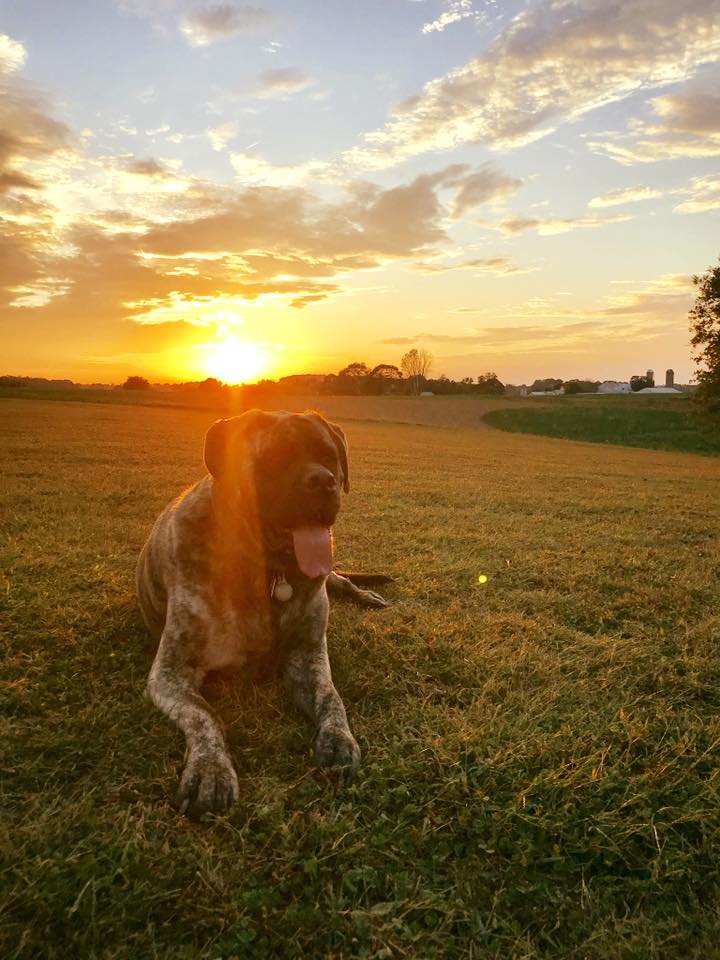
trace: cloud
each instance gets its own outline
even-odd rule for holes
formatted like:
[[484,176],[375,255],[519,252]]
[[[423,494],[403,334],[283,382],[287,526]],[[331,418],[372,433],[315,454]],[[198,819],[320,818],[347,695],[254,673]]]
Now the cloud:
[[14,72],[24,65],[26,57],[26,52],[24,46],[18,41],[14,40],[5,34],[0,34],[0,76]]
[[716,0],[606,0],[538,0],[516,16],[485,52],[447,75],[427,83],[422,93],[399,104],[385,127],[364,135],[365,144],[347,152],[347,161],[369,168],[384,168],[429,150],[442,150],[478,141],[496,149],[523,145],[546,135],[559,125],[639,91],[687,79],[701,65],[716,59],[720,45],[720,26]]
[[[692,279],[686,276],[666,275],[637,285],[637,289],[619,296],[607,298],[603,306],[570,310],[556,305],[552,300],[534,299],[507,309],[501,317],[494,311],[492,324],[467,328],[457,335],[426,331],[410,336],[389,337],[379,341],[385,344],[401,346],[424,344],[440,352],[462,347],[464,357],[470,358],[473,347],[485,350],[498,349],[505,358],[509,347],[531,353],[556,355],[579,351],[586,355],[602,344],[616,344],[631,340],[635,342],[652,342],[678,330],[679,323],[686,330],[686,317],[692,301]],[[458,310],[465,313],[478,313],[478,308],[463,307]],[[451,360],[455,358],[447,354],[440,359]],[[500,318],[504,325],[496,324]]]
[[476,15],[472,5],[472,0],[450,0],[446,4],[448,8],[440,17],[433,21],[425,23],[422,27],[422,33],[427,34],[443,31],[452,24]]
[[[508,189],[508,177],[458,163],[393,187],[382,187],[369,181],[331,182],[321,195],[309,189],[305,181],[327,175],[326,165],[310,162],[297,168],[278,166],[240,154],[231,155],[241,184],[215,184],[184,174],[177,163],[127,154],[96,159],[76,152],[48,178],[39,176],[17,185],[15,167],[6,165],[8,193],[1,213],[11,228],[0,243],[0,300],[14,309],[30,312],[44,325],[53,318],[77,330],[101,317],[103,326],[128,322],[159,323],[205,316],[232,298],[243,304],[273,298],[299,309],[338,293],[348,274],[377,267],[394,260],[413,260],[433,254],[444,241],[450,205],[463,207]],[[63,152],[68,131],[48,117],[27,109],[14,116],[12,146],[22,142],[17,126],[27,123],[47,134],[44,150]],[[503,273],[516,268],[499,261],[477,261],[476,270]],[[38,137],[32,137],[32,150],[39,150]]]
[[229,38],[238,34],[265,30],[275,25],[276,19],[273,14],[264,8],[246,5],[214,4],[202,10],[186,15],[180,22],[180,31],[191,45],[197,47],[205,47],[217,41]]
[[689,95],[669,95],[655,98],[652,102],[656,115],[662,119],[666,131],[690,133],[699,135],[720,133],[720,96],[700,93]]
[[630,220],[633,216],[626,214],[619,215],[573,218],[539,218],[517,217],[505,219],[498,226],[499,230],[508,235],[516,235],[529,230],[535,230],[540,236],[548,236],[566,233],[576,229],[595,228],[608,224]]
[[592,208],[601,208],[637,202],[662,196],[662,192],[650,187],[642,185],[622,188],[591,199],[588,205]]
[[500,172],[489,164],[485,164],[483,168],[475,174],[465,177],[454,199],[451,216],[456,220],[469,210],[488,202],[496,202],[503,199],[518,190],[522,185],[522,181]]
[[207,134],[212,146],[215,151],[222,151],[228,143],[234,139],[238,134],[238,128],[234,123],[229,122],[207,130]]
[[24,61],[24,48],[4,35],[0,44],[0,220],[3,226],[0,241],[0,304],[18,300],[23,304],[45,280],[46,291],[59,290],[51,281],[57,274],[63,251],[58,237],[55,208],[47,199],[47,191],[58,188],[76,157],[77,142],[69,128],[51,117],[45,99],[14,74]]
[[649,101],[655,118],[650,122],[635,119],[630,121],[624,133],[610,133],[602,140],[590,140],[589,145],[595,152],[604,154],[625,165],[655,162],[659,160],[681,158],[697,158],[720,155],[720,96],[703,93],[687,93],[657,97]]
[[298,68],[289,67],[287,68],[269,69],[260,74],[257,95],[263,98],[268,98],[289,96],[303,91],[314,84],[314,79]]
[[707,175],[693,178],[690,182],[690,186],[681,191],[688,197],[674,208],[674,212],[683,214],[700,213],[720,209],[720,175]]
[[230,154],[230,161],[236,172],[238,181],[245,185],[258,184],[281,187],[298,186],[311,179],[321,179],[331,173],[332,165],[324,161],[311,160],[300,164],[292,165],[273,164],[257,156],[239,152]]
[[133,157],[127,160],[124,165],[124,169],[129,173],[144,177],[153,178],[164,178],[170,175],[168,169],[158,161],[152,158],[140,159]]
[[497,276],[506,276],[522,274],[538,271],[539,267],[522,267],[514,264],[511,258],[506,256],[499,256],[488,258],[479,258],[452,264],[439,264],[430,262],[424,263],[418,263],[414,265],[417,270],[429,274],[447,272],[460,269],[477,271],[478,275],[488,273]]

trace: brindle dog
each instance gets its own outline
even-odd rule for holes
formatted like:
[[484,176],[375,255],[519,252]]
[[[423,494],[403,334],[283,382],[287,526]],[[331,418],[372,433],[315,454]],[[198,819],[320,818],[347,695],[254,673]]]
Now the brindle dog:
[[367,606],[386,607],[384,599],[332,571],[331,529],[340,508],[340,488],[349,491],[347,444],[343,431],[319,415],[253,411],[215,423],[206,434],[204,457],[209,474],[170,504],[161,514],[140,554],[137,571],[138,598],[146,625],[159,644],[147,685],[147,696],[186,734],[187,758],[177,794],[179,809],[195,819],[206,812],[223,813],[238,799],[238,781],[219,720],[199,691],[207,672],[232,667],[251,667],[254,660],[276,665],[295,704],[312,720],[317,732],[315,747],[316,763],[343,783],[352,778],[360,762],[360,750],[349,728],[343,703],[332,682],[327,652],[328,588]]

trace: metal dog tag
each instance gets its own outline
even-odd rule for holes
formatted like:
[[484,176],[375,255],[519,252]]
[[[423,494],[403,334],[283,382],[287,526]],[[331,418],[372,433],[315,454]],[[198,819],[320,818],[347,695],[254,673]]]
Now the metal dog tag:
[[274,580],[272,591],[272,596],[276,599],[282,602],[287,602],[293,596],[293,589],[282,574],[279,574]]

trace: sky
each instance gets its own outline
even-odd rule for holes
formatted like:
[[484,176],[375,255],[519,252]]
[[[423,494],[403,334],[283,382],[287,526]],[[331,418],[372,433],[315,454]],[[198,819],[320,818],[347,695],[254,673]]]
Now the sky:
[[250,4],[157,0],[0,0],[0,372],[111,383],[136,373],[161,382],[217,376],[229,382],[299,373],[333,373],[352,361],[396,364],[414,346],[433,354],[432,374],[458,378],[494,371],[506,383],[547,377],[625,380],[652,367],[659,379],[670,366],[681,383],[693,376],[687,314],[695,296],[691,278],[715,264],[720,253],[720,0],[259,0]]

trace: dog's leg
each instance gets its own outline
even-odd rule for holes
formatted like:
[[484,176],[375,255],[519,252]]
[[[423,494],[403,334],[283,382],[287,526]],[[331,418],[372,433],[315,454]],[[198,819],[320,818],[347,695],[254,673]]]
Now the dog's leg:
[[292,647],[283,658],[283,680],[295,705],[312,721],[316,728],[315,751],[317,766],[334,776],[340,785],[348,784],[358,768],[360,760],[360,750],[349,728],[344,705],[332,682],[324,628],[321,634]]
[[195,630],[200,627],[188,609],[168,610],[168,618],[150,674],[146,692],[151,701],[183,731],[187,744],[187,758],[176,797],[180,811],[195,819],[207,812],[222,813],[239,799],[239,791],[237,777],[227,749],[222,726],[207,703],[198,691],[205,672],[197,664],[199,658],[193,656]]
[[[361,606],[376,608],[384,608],[391,605],[382,596],[370,590],[361,588],[351,581],[348,577],[334,571],[328,576],[326,583],[327,590],[335,595],[347,598]],[[383,578],[384,581],[390,578]]]

